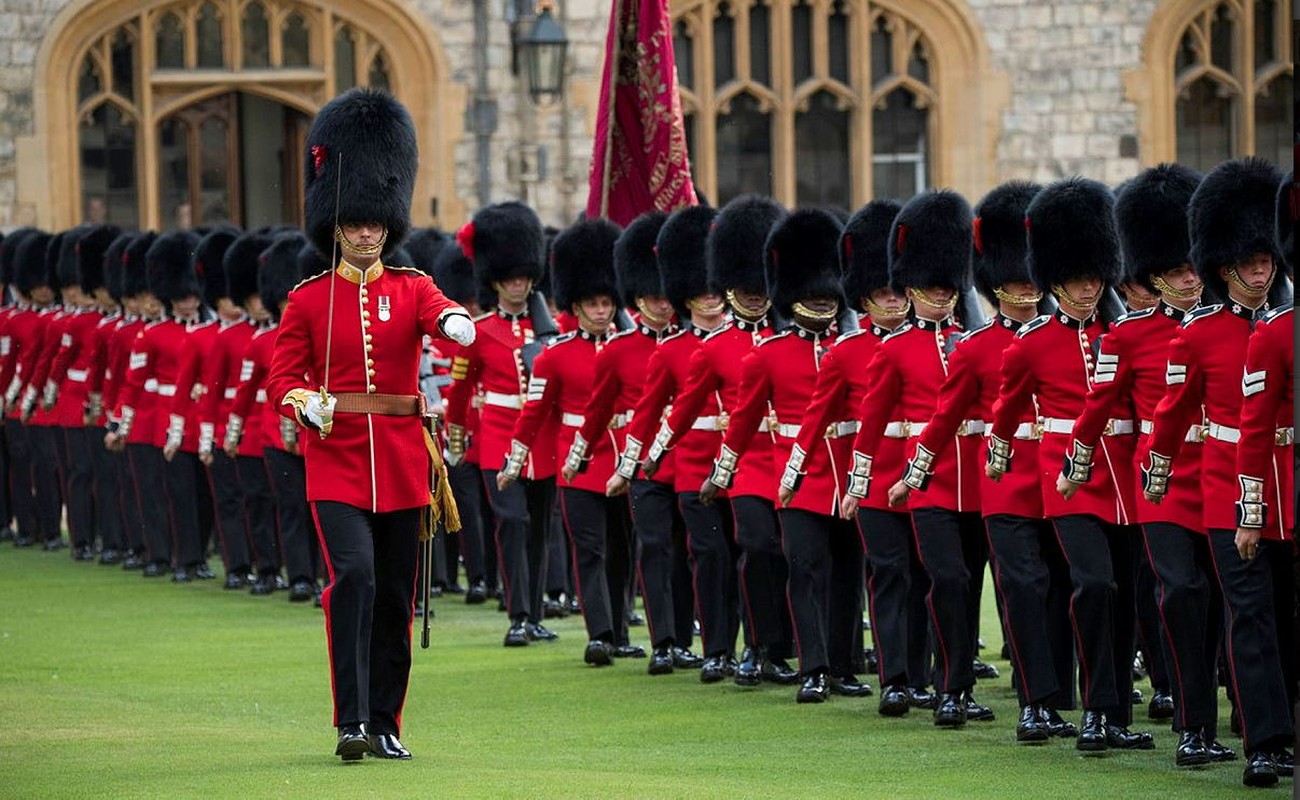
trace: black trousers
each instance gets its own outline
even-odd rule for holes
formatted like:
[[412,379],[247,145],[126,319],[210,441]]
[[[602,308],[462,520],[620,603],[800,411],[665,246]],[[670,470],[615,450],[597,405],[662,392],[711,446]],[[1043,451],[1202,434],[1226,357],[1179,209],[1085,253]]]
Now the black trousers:
[[698,492],[678,492],[678,504],[686,527],[688,548],[692,563],[696,613],[700,622],[703,653],[708,657],[734,654],[736,637],[739,631],[739,601],[735,566],[739,553],[732,536],[734,528],[730,503],[719,500],[706,507],[700,503]]
[[[678,644],[682,626],[677,619],[678,605],[675,599],[674,568],[674,544],[677,531],[684,527],[676,507],[676,495],[671,485],[649,480],[634,480],[630,490],[630,503],[635,537],[640,547],[637,563],[637,575],[641,586],[651,644],[656,648]],[[686,627],[687,638],[682,646],[690,646],[690,620],[689,612]]]
[[861,539],[850,522],[797,509],[782,509],[778,512],[785,556],[789,564],[788,597],[792,612],[800,669],[806,676],[822,672],[845,676],[853,673],[854,646],[862,618],[862,580],[864,561]]
[[311,504],[330,581],[322,595],[331,664],[335,725],[367,724],[369,734],[400,734],[401,714],[408,686],[411,661],[411,628],[418,557],[420,508],[375,514],[341,502],[319,501]]
[[194,566],[203,561],[205,556],[200,529],[199,507],[205,499],[211,509],[211,494],[207,487],[207,477],[196,453],[176,452],[169,463],[164,463],[163,472],[166,484],[171,533],[173,545],[173,566],[178,568]]
[[1172,677],[1167,666],[1167,654],[1161,643],[1160,611],[1157,606],[1157,583],[1147,549],[1144,545],[1138,549],[1136,562],[1135,588],[1137,645],[1142,649],[1149,679],[1154,692],[1170,693]]
[[246,574],[250,569],[252,562],[249,552],[248,526],[252,518],[245,510],[244,499],[236,462],[222,451],[214,449],[212,462],[208,467],[207,477],[210,481],[215,511],[215,522],[220,542],[223,563],[228,574]]
[[62,500],[59,475],[60,429],[46,426],[27,426],[32,445],[32,466],[37,525],[40,539],[46,541],[61,540]]
[[1241,558],[1235,546],[1235,530],[1210,529],[1209,543],[1225,606],[1225,645],[1234,695],[1243,730],[1243,746],[1247,754],[1294,742],[1288,686],[1282,661],[1295,658],[1293,646],[1284,650],[1278,634],[1275,582],[1290,572],[1292,542],[1261,540],[1257,557],[1248,561]]
[[627,642],[626,587],[629,577],[627,506],[624,497],[610,498],[601,493],[565,487],[559,493],[563,521],[568,534],[576,576],[577,590],[589,639],[621,644]]
[[867,585],[870,601],[869,607],[872,623],[872,635],[881,686],[904,685],[922,689],[930,683],[928,649],[930,634],[929,619],[924,606],[924,598],[928,591],[928,580],[915,549],[915,537],[908,513],[859,508],[857,521],[869,566]]
[[553,501],[552,512],[546,559],[544,593],[552,599],[558,599],[563,595],[576,596],[576,582],[575,565],[571,558],[569,545],[559,497],[558,492]]
[[66,455],[65,463],[67,467],[66,486],[67,523],[72,544],[76,547],[92,547],[98,537],[96,507],[96,471],[97,451],[104,451],[102,441],[97,448],[91,441],[96,430],[82,427],[53,429],[63,440],[63,451]]
[[[147,553],[145,528],[138,487],[131,457],[132,448],[129,444],[124,452],[109,452],[114,465],[118,481],[118,510],[121,515],[125,544],[128,549],[142,557]],[[165,494],[152,496],[165,498]],[[163,491],[160,485],[158,491]]]
[[95,523],[103,550],[122,550],[126,545],[122,506],[119,464],[121,460],[118,455],[109,451],[103,444],[105,429],[93,427],[81,428],[80,449],[73,447],[73,452],[82,452],[94,459],[93,480],[93,507]]
[[262,574],[279,573],[283,565],[280,541],[276,523],[276,510],[265,459],[261,457],[242,455],[236,458],[237,471],[248,523],[248,528],[258,571]]
[[1058,540],[1068,563],[1073,587],[1070,604],[1071,623],[1074,629],[1080,670],[1080,691],[1084,710],[1104,712],[1112,724],[1127,726],[1132,722],[1132,660],[1134,655],[1136,606],[1134,594],[1136,543],[1140,540],[1132,527],[1105,523],[1092,515],[1067,515],[1053,520]]
[[996,590],[1001,598],[1003,616],[1015,678],[1014,683],[1020,705],[1040,703],[1058,710],[1073,708],[1074,647],[1069,618],[1069,602],[1072,590],[1068,566],[1050,524],[1043,520],[1007,515],[991,515],[985,521]]
[[33,444],[29,429],[16,419],[6,419],[5,423],[10,459],[9,474],[12,506],[17,522],[19,535],[33,542],[41,539],[36,510],[33,461]]
[[688,547],[686,526],[674,493],[673,498],[672,513],[674,521],[672,532],[672,594],[673,598],[674,644],[678,647],[689,649],[694,642],[695,602],[695,594],[693,580],[692,561]]
[[971,632],[970,587],[972,577],[968,564],[972,561],[966,550],[974,545],[969,541],[978,538],[983,548],[984,533],[979,515],[971,512],[956,512],[939,508],[921,508],[911,511],[921,560],[931,582],[927,605],[935,630],[936,654],[935,687],[940,692],[958,692],[970,689],[974,684],[973,661],[975,653],[975,635]]
[[793,629],[787,594],[789,569],[774,505],[765,499],[742,495],[731,500],[736,529],[735,538],[740,550],[738,565],[739,583],[745,618],[745,641],[748,646],[761,646],[775,652],[788,651]]
[[1212,737],[1217,736],[1217,655],[1222,633],[1223,607],[1207,535],[1170,523],[1150,523],[1142,526],[1148,563],[1153,571],[1153,597],[1161,627],[1160,648],[1168,666],[1169,686],[1175,705],[1175,726],[1177,730],[1197,731],[1204,730]]
[[318,572],[319,551],[318,542],[309,519],[309,507],[306,499],[304,458],[273,447],[265,447],[266,467],[270,477],[281,537],[283,559],[290,583],[302,580],[314,582]]
[[160,448],[151,445],[130,443],[126,446],[137,495],[136,501],[140,509],[144,541],[149,561],[156,564],[171,564],[173,557],[172,525],[169,512],[170,503],[168,499],[170,495],[164,473],[165,462]]
[[10,485],[10,458],[8,436],[4,426],[0,423],[0,528],[8,528],[14,519]]
[[514,482],[503,491],[498,490],[496,484],[497,470],[483,470],[481,474],[497,519],[496,542],[508,613],[512,621],[524,619],[537,623],[542,622],[542,599],[547,577],[547,557],[552,535],[551,522],[555,499],[555,482],[553,478],[538,480],[521,479]]

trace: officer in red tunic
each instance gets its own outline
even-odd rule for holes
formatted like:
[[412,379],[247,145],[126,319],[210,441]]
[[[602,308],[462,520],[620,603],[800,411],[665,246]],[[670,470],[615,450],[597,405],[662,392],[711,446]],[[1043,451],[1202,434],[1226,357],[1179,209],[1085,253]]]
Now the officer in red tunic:
[[[1242,782],[1251,787],[1276,784],[1280,765],[1292,759],[1285,747],[1293,741],[1290,699],[1282,663],[1294,650],[1281,651],[1275,625],[1273,548],[1291,554],[1286,527],[1280,514],[1261,528],[1262,541],[1242,558],[1235,541],[1238,520],[1234,501],[1241,495],[1236,466],[1244,395],[1255,384],[1249,374],[1241,381],[1252,329],[1267,310],[1267,298],[1281,262],[1274,230],[1275,198],[1281,176],[1275,167],[1262,159],[1246,158],[1222,163],[1207,174],[1192,197],[1189,208],[1190,258],[1207,289],[1227,302],[1203,307],[1188,316],[1169,347],[1165,393],[1155,411],[1148,453],[1142,467],[1142,488],[1148,499],[1158,503],[1168,496],[1170,482],[1197,453],[1183,448],[1189,426],[1205,421],[1207,433],[1201,454],[1201,483],[1204,490],[1203,519],[1226,607],[1226,649],[1247,760]],[[1271,476],[1265,474],[1262,495],[1273,492]]]
[[[1000,595],[1021,712],[1016,728],[1017,742],[1042,742],[1053,736],[1072,736],[1077,729],[1060,717],[1059,710],[1073,707],[1073,642],[1068,629],[1069,574],[1052,530],[1043,520],[1039,478],[1035,471],[1012,472],[997,483],[980,475],[980,505],[992,557],[996,589]],[[977,205],[973,229],[975,286],[999,314],[987,324],[960,337],[952,353],[935,412],[922,431],[903,479],[891,487],[890,495],[898,503],[908,499],[913,488],[906,480],[921,484],[935,469],[935,464],[947,460],[961,428],[978,435],[987,427],[999,389],[1002,355],[1022,326],[1036,316],[1044,294],[1031,283],[1025,263],[1024,212],[1041,186],[1014,180],[994,189]],[[1025,411],[1016,432],[1017,451],[1027,460],[1036,459],[1037,433],[1033,409]]]
[[[787,569],[775,513],[776,473],[772,461],[774,435],[765,417],[758,423],[764,435],[751,443],[745,463],[728,492],[734,528],[728,526],[722,538],[691,543],[695,559],[706,559],[712,571],[725,563],[730,575],[714,572],[707,580],[697,572],[696,585],[703,627],[725,632],[720,636],[706,633],[706,660],[700,675],[702,682],[716,682],[734,674],[737,684],[752,687],[765,677],[778,682],[792,682],[796,676],[784,667],[770,665],[767,659],[784,659],[790,655],[791,622],[785,595]],[[787,215],[784,209],[769,199],[741,195],[721,210],[708,237],[708,267],[715,285],[724,288],[733,317],[727,326],[708,337],[694,359],[686,387],[673,402],[673,410],[647,458],[653,463],[661,452],[671,448],[702,419],[718,421],[721,427],[738,402],[741,361],[757,344],[775,333],[769,318],[770,286],[764,267],[764,243],[771,228]],[[733,653],[738,624],[732,593],[737,585],[737,571],[745,621],[746,651],[737,665]],[[688,499],[682,507],[690,530],[692,515],[697,515],[698,498]],[[720,398],[724,410],[722,420],[704,410],[705,404]],[[702,532],[710,530],[713,523],[700,518],[693,529]],[[647,474],[653,475],[655,467],[647,464]]]
[[[1135,470],[1145,459],[1155,408],[1164,394],[1168,345],[1186,316],[1197,306],[1203,285],[1188,259],[1187,206],[1202,176],[1179,165],[1164,164],[1146,170],[1125,184],[1116,202],[1116,217],[1128,282],[1157,297],[1157,305],[1120,316],[1100,343],[1096,370],[1083,412],[1075,424],[1072,445],[1057,487],[1068,497],[1090,478],[1093,455],[1109,418],[1129,414],[1130,403],[1139,423]],[[1217,742],[1217,655],[1222,613],[1201,513],[1200,452],[1204,429],[1199,418],[1187,430],[1183,447],[1188,464],[1168,486],[1176,502],[1153,504],[1138,496],[1134,505],[1155,576],[1155,595],[1165,642],[1151,642],[1163,648],[1174,668],[1167,670],[1173,693],[1175,729],[1181,732],[1174,762],[1179,766],[1196,766],[1236,756]]]
[[[1070,569],[1072,586],[1071,612],[1080,663],[1080,686],[1085,711],[1075,748],[1092,753],[1110,748],[1149,749],[1154,746],[1151,734],[1130,732],[1135,603],[1133,594],[1135,539],[1131,473],[1134,422],[1127,412],[1106,425],[1092,479],[1067,501],[1054,488],[1077,419],[1094,380],[1095,341],[1107,328],[1097,311],[1107,287],[1119,279],[1119,260],[1110,190],[1096,181],[1069,177],[1038,192],[1025,213],[1029,236],[1029,271],[1039,291],[1054,293],[1061,308],[1022,327],[1003,355],[1001,388],[994,407],[986,474],[996,481],[1007,472],[1038,471],[1045,515],[1053,524]],[[1018,455],[1021,445],[1016,436],[1031,407],[1041,416],[1042,435],[1036,463]]]
[[[0,307],[0,412],[3,413],[4,393],[12,375],[4,372],[14,361],[10,356],[13,341],[9,331],[11,319],[28,303],[16,287],[18,280],[17,249],[24,239],[38,231],[29,227],[13,231],[0,242],[0,286],[8,292],[0,291],[4,303]],[[0,499],[0,542],[12,540],[17,547],[30,545],[12,526],[15,516],[10,491],[1,491]],[[11,445],[6,431],[0,430],[0,486],[10,487],[12,474]]]
[[[704,263],[705,244],[717,210],[700,205],[677,210],[664,221],[653,241],[639,242],[641,234],[651,232],[654,219],[640,218],[625,231],[620,247],[647,250],[654,256],[664,295],[682,322],[684,330],[664,339],[653,351],[646,365],[647,380],[631,414],[624,447],[606,484],[606,493],[615,496],[630,491],[647,451],[656,449],[652,443],[667,410],[685,387],[692,358],[704,338],[724,324],[725,304]],[[707,608],[712,608],[711,601],[726,594],[725,580],[734,573],[714,544],[725,546],[725,532],[732,528],[719,505],[704,507],[695,499],[722,438],[717,421],[722,412],[720,401],[714,398],[674,450],[657,454],[654,475],[645,480],[667,484],[676,496],[675,511],[680,511],[684,528],[683,539],[674,541],[675,581],[673,592],[675,641],[670,651],[672,669],[700,668],[704,660],[689,650],[689,632],[698,608],[704,647],[726,635],[726,623],[718,631]],[[658,652],[649,667],[655,675],[667,671]],[[684,583],[680,577],[684,566],[688,576]],[[640,491],[654,494],[657,490],[649,488]]]
[[398,738],[410,669],[410,636],[421,522],[432,525],[432,457],[415,382],[425,334],[471,344],[476,331],[466,310],[448,301],[428,276],[412,268],[389,268],[380,258],[395,249],[407,233],[417,160],[416,134],[408,111],[389,94],[355,88],[329,102],[318,114],[306,139],[305,229],[321,255],[340,253],[338,267],[302,282],[290,295],[282,320],[267,383],[268,401],[309,430],[303,435],[307,488],[330,580],[323,595],[338,735],[337,755],[349,762],[370,753],[381,758],[410,758]]
[[[940,191],[922,194],[907,203],[892,223],[889,241],[889,283],[913,303],[914,320],[883,339],[866,368],[872,382],[858,413],[861,426],[853,443],[849,485],[840,510],[849,518],[861,498],[868,496],[875,455],[883,441],[918,437],[936,407],[952,341],[961,331],[951,316],[963,292],[969,288],[973,216],[969,204],[956,192]],[[922,489],[909,503],[920,558],[931,582],[928,604],[937,637],[936,689],[941,693],[933,716],[936,726],[963,726],[968,718],[990,720],[993,712],[973,700],[975,643],[978,598],[970,588],[977,575],[982,577],[984,540],[979,529],[978,491],[972,462],[975,458],[968,426],[955,437],[956,458],[939,466],[932,481],[917,477],[913,488]]]
[[[569,478],[571,469],[590,469],[591,441],[612,436],[615,455],[624,452],[628,427],[647,383],[647,367],[660,342],[677,332],[671,302],[665,297],[653,247],[668,215],[653,210],[638,217],[622,232],[614,248],[613,265],[623,306],[638,309],[637,328],[612,336],[596,358],[593,388],[582,415],[583,421],[568,450],[563,476]],[[674,597],[674,546],[684,538],[684,527],[676,505],[671,469],[658,472],[653,480],[634,480],[631,487],[631,506],[638,557],[637,567],[653,651],[647,668],[650,675],[673,672],[673,649],[678,643],[689,648],[692,636],[689,599],[684,607]],[[677,618],[679,612],[685,612],[685,620]]]
[[[798,703],[822,703],[828,698],[834,683],[837,693],[858,697],[872,692],[853,675],[855,637],[861,629],[863,564],[861,541],[848,522],[835,517],[839,486],[835,474],[835,442],[853,434],[848,421],[835,421],[808,451],[794,450],[800,421],[812,395],[822,357],[838,333],[836,318],[843,304],[837,245],[842,229],[837,218],[822,210],[799,210],[775,223],[765,244],[765,266],[772,283],[772,299],[778,311],[794,320],[791,327],[754,347],[742,360],[740,381],[729,425],[711,474],[700,490],[700,502],[710,504],[721,489],[731,489],[740,466],[746,461],[752,443],[774,433],[773,464],[791,462],[779,484],[788,488],[802,485],[802,492],[779,513],[781,542],[788,565],[788,592],[803,683],[795,695]],[[759,479],[761,490],[772,491],[778,476],[773,471]]]
[[541,222],[530,208],[515,201],[481,208],[457,234],[457,243],[473,263],[480,288],[496,293],[494,312],[475,319],[478,335],[474,345],[464,348],[453,359],[453,383],[447,395],[448,463],[452,468],[462,463],[467,449],[467,432],[473,395],[482,387],[483,406],[479,417],[478,444],[484,482],[497,523],[496,540],[510,625],[503,642],[506,647],[527,646],[531,641],[555,639],[557,635],[542,626],[547,557],[555,493],[555,430],[546,431],[530,451],[517,480],[504,490],[497,488],[496,475],[505,464],[515,423],[524,405],[533,357],[556,331],[543,297],[533,289],[542,275],[544,240]]

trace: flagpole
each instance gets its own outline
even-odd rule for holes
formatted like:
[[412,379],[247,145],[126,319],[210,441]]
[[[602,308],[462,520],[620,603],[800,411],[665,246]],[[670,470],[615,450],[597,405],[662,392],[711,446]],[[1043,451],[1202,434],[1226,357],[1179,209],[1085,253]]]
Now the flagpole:
[[608,73],[607,120],[605,150],[603,156],[603,164],[600,209],[600,217],[608,218],[611,171],[613,152],[613,139],[617,128],[616,113],[616,98],[617,82],[621,59],[621,44],[623,23],[622,10],[625,0],[613,0],[611,27],[614,34],[614,39],[609,55]]

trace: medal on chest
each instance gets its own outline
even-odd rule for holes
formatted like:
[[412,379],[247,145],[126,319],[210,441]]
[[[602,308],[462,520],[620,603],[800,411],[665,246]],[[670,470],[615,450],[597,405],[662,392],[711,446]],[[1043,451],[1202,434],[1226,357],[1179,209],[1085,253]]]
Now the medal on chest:
[[388,322],[391,318],[390,296],[380,296],[378,299],[378,319],[382,322]]

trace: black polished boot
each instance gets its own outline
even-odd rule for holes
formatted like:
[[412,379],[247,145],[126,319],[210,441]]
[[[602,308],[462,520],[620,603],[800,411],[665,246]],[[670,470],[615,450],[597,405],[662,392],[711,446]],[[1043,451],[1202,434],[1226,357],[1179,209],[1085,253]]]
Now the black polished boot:
[[1211,762],[1211,756],[1200,731],[1182,731],[1175,753],[1175,766],[1182,768],[1203,766]]
[[661,646],[654,649],[652,654],[648,663],[647,671],[649,675],[660,675],[671,674],[674,670],[674,665],[672,649],[670,646]]
[[1038,706],[1031,704],[1023,706],[1016,728],[1016,738],[1018,742],[1032,744],[1040,744],[1047,741],[1051,738],[1051,733]]
[[348,762],[362,760],[366,752],[371,749],[366,735],[361,725],[345,725],[338,728],[338,740],[335,755],[340,756],[342,761]]
[[747,647],[743,652],[737,668],[734,680],[736,685],[744,687],[755,687],[761,684],[761,679],[763,656],[763,650],[759,647]]
[[1105,713],[1094,711],[1085,711],[1076,742],[1076,749],[1085,752],[1104,752],[1108,746],[1107,727]]
[[814,703],[823,703],[829,698],[830,690],[826,673],[818,672],[806,677],[796,696],[796,701],[801,704]]
[[961,727],[965,725],[967,720],[967,708],[965,695],[961,692],[949,692],[941,695],[934,713],[933,721],[936,727]]

